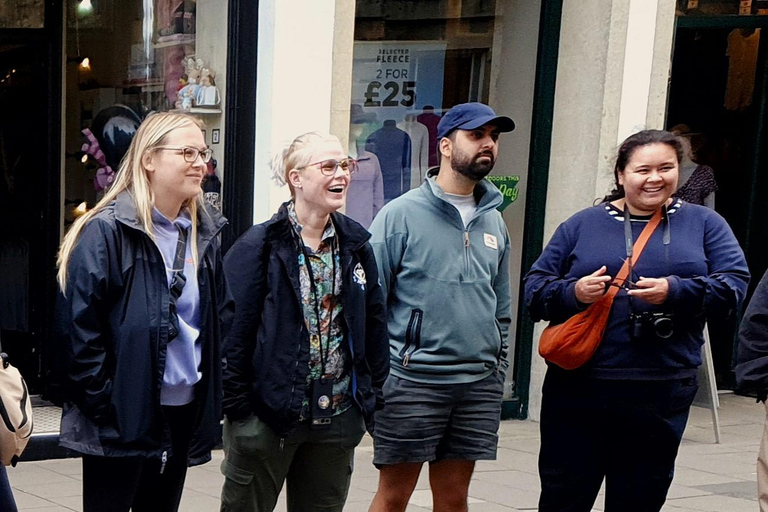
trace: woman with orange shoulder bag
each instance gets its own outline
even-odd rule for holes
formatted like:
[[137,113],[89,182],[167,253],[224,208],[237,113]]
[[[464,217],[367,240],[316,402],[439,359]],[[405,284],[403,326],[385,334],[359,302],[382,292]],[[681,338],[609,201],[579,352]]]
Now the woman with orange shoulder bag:
[[[534,321],[549,320],[540,348],[549,364],[543,387],[539,468],[542,487],[539,511],[575,512],[591,510],[604,479],[606,483],[605,508],[606,512],[657,511],[662,508],[673,476],[675,459],[698,385],[696,378],[701,359],[704,322],[709,315],[733,313],[745,296],[749,274],[742,250],[725,220],[712,210],[674,198],[683,149],[678,138],[666,131],[646,130],[628,137],[619,148],[615,169],[615,189],[598,205],[578,212],[561,224],[525,278],[525,300]],[[594,342],[587,356],[576,362],[568,343]],[[605,315],[596,314],[606,303]]]

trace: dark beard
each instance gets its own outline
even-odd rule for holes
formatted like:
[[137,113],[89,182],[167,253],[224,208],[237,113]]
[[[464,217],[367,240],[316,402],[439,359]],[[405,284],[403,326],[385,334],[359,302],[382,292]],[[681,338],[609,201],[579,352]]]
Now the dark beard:
[[476,159],[486,155],[480,154],[473,158],[469,157],[464,154],[458,154],[454,152],[451,156],[451,166],[453,170],[473,181],[478,182],[487,176],[493,168],[496,159],[491,154],[489,163],[479,163]]

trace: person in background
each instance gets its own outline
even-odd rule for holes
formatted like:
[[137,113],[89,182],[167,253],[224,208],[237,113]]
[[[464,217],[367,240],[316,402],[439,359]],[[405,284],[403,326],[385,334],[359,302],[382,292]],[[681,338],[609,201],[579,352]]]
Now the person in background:
[[236,316],[225,349],[224,406],[225,411],[222,511],[263,512],[274,510],[283,485],[287,482],[287,508],[289,512],[341,512],[345,504],[353,468],[354,452],[366,430],[374,431],[375,411],[383,406],[382,387],[389,371],[384,300],[368,232],[361,225],[339,213],[357,162],[347,157],[337,137],[311,132],[297,137],[273,158],[272,168],[277,182],[288,185],[292,196],[270,220],[251,228],[232,246],[225,259],[225,269],[236,304]]
[[740,392],[755,394],[758,402],[762,402],[766,409],[766,418],[761,442],[757,459],[757,489],[760,512],[768,512],[768,405],[766,401],[768,394],[768,272],[766,272],[757,286],[747,307],[740,326],[738,336],[738,347],[737,364],[735,370],[737,385]]
[[115,181],[98,204],[75,222],[61,244],[58,262],[58,330],[65,354],[60,363],[65,376],[66,399],[61,420],[60,444],[83,455],[83,508],[84,512],[178,511],[189,459],[200,455],[189,452],[193,437],[204,458],[218,443],[221,414],[221,342],[233,313],[226,286],[217,236],[227,221],[212,208],[205,205],[200,184],[212,152],[206,147],[199,122],[189,115],[160,112],[147,117],[138,130],[122,162]]
[[10,482],[9,481],[5,466],[0,463],[0,509],[4,512],[17,512],[17,506],[13,494]]
[[715,201],[715,193],[718,189],[713,169],[706,165],[699,164],[694,161],[695,156],[692,145],[692,139],[696,134],[691,133],[690,129],[687,125],[681,124],[671,128],[672,133],[678,136],[683,148],[683,158],[680,165],[678,187],[674,196],[690,203],[701,205],[714,209]]
[[[573,371],[549,363],[543,386],[539,464],[541,484],[540,512],[590,512],[604,479],[606,484],[605,507],[606,512],[652,512],[661,510],[673,477],[676,456],[696,391],[705,319],[714,315],[732,315],[744,298],[750,276],[742,250],[725,220],[712,210],[673,198],[683,155],[682,143],[670,132],[646,129],[627,138],[620,146],[614,170],[615,187],[602,203],[578,212],[561,224],[525,278],[525,300],[533,320],[560,324],[601,298],[609,286],[619,286],[601,343],[590,361]],[[627,252],[656,212],[663,217],[638,260]],[[625,282],[611,282],[627,258],[631,260],[630,273]]]

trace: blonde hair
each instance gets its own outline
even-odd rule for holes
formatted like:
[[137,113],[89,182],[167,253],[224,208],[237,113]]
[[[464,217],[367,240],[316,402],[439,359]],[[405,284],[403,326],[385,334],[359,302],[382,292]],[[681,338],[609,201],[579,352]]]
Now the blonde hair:
[[[152,216],[155,203],[155,196],[142,161],[144,155],[156,147],[162,145],[168,134],[174,130],[190,126],[202,128],[202,123],[190,115],[164,112],[151,114],[140,125],[119,167],[114,183],[107,191],[102,199],[90,210],[76,220],[65,236],[60,247],[57,260],[57,281],[62,292],[66,293],[67,269],[72,252],[84,227],[102,210],[115,200],[120,193],[127,191],[130,195],[136,208],[138,220],[150,238],[155,240]],[[192,222],[191,244],[193,260],[197,265],[197,207],[203,204],[202,190],[199,195],[184,203],[183,207],[188,209]]]
[[324,143],[331,142],[340,144],[339,140],[336,136],[326,133],[312,131],[298,136],[291,141],[286,143],[282,149],[276,153],[270,163],[270,168],[272,172],[273,178],[280,186],[288,184],[292,198],[295,196],[295,191],[293,186],[288,179],[288,175],[291,170],[300,168],[309,165],[313,154],[317,145]]

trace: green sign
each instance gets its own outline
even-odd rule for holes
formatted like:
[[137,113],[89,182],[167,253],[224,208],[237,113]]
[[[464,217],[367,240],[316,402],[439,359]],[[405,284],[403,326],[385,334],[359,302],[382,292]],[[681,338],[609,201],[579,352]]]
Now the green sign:
[[497,209],[502,212],[512,203],[518,198],[519,189],[517,187],[520,180],[520,176],[489,176],[486,178],[497,187],[503,196],[503,202]]

